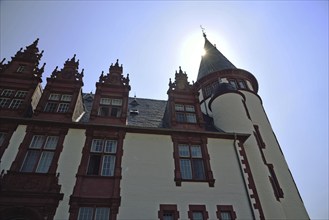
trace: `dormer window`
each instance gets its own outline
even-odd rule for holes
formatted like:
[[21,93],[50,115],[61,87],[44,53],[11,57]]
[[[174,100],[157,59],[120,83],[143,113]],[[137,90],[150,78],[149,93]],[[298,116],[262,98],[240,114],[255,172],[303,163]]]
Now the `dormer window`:
[[19,66],[16,71],[17,72],[21,73],[22,72],[24,71],[26,66],[24,65],[19,65]]
[[44,110],[46,112],[56,112],[63,113],[68,112],[69,108],[69,103],[72,99],[72,95],[64,94],[60,94],[52,93],[51,95],[50,93],[48,100],[52,101],[47,103]]
[[113,117],[120,117],[121,115],[122,109],[121,111],[122,105],[122,99],[112,98],[101,98],[100,100],[100,104],[98,114],[99,116],[108,117],[108,116]]
[[176,121],[182,123],[197,123],[196,119],[195,108],[193,105],[175,104]]

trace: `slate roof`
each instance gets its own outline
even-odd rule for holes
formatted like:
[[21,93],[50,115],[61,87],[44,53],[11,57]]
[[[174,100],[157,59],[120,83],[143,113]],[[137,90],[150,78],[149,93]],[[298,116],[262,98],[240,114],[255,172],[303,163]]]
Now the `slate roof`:
[[[128,102],[127,125],[132,126],[147,128],[165,128],[168,123],[165,122],[166,119],[165,112],[167,104],[167,101],[163,100],[158,100],[142,98],[129,97]],[[81,119],[79,123],[88,123],[93,103],[94,98],[94,94],[88,93],[84,93],[83,96],[84,105],[85,109],[85,113]],[[212,118],[211,118],[203,114],[205,123],[206,123],[205,127],[207,131],[220,131],[214,127]]]
[[209,74],[218,71],[226,69],[236,69],[236,67],[218,50],[214,45],[210,43],[205,34],[204,33],[205,43],[204,48],[206,52],[204,56],[202,56],[202,57],[199,69],[197,80],[199,80]]

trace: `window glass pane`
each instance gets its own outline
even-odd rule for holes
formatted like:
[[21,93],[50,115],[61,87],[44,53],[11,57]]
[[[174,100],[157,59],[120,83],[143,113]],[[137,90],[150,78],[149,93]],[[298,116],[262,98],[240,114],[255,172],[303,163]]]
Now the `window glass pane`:
[[50,94],[49,96],[49,100],[51,100],[58,101],[60,98],[60,94]]
[[111,103],[111,99],[109,98],[101,98],[100,100],[100,104],[105,105],[110,105]]
[[25,98],[27,94],[27,91],[17,91],[15,97],[21,98]]
[[48,136],[46,142],[45,146],[43,147],[46,149],[56,149],[57,144],[58,140],[58,136]]
[[101,116],[109,116],[109,107],[107,107],[101,106],[99,109],[98,115]]
[[163,215],[163,220],[174,220],[174,216],[173,213],[165,212]]
[[79,210],[78,220],[92,220],[93,214],[93,208],[89,207],[81,207]]
[[229,80],[229,83],[235,88],[237,88],[237,84],[235,80]]
[[122,99],[112,99],[112,105],[115,106],[122,106]]
[[39,153],[38,151],[37,151],[32,150],[28,151],[25,157],[24,162],[21,168],[21,171],[24,172],[32,172],[37,162],[37,160]]
[[10,97],[14,94],[15,90],[5,89],[4,89],[1,94],[1,95],[6,97]]
[[6,133],[2,132],[0,132],[0,147],[2,145],[5,139]]
[[51,164],[54,152],[47,151],[43,151],[45,152],[42,152],[41,157],[39,161],[38,168],[37,166],[36,172],[41,173],[47,173]]
[[40,149],[42,146],[44,142],[45,138],[45,136],[39,135],[34,135],[32,139],[31,143],[29,147],[30,148]]
[[109,220],[110,209],[108,208],[96,208],[95,219],[96,220]]
[[244,81],[239,81],[239,87],[243,89],[247,88],[246,87],[246,85]]
[[189,147],[188,145],[184,145],[180,144],[179,146],[178,144],[179,152],[179,156],[182,157],[188,157],[190,156]]
[[91,152],[103,152],[103,146],[104,140],[98,139],[93,139],[92,142]]
[[62,101],[70,102],[72,98],[72,95],[64,95],[66,94],[62,95],[61,100]]
[[100,164],[101,156],[99,155],[90,155],[89,160],[88,168],[87,173],[87,175],[98,175],[99,173]]
[[231,220],[232,218],[231,217],[231,213],[229,212],[225,212],[223,211],[219,214],[221,215],[221,219],[224,220]]
[[185,108],[186,111],[189,112],[195,112],[195,110],[194,106],[190,105],[186,105]]
[[116,107],[112,107],[111,112],[111,116],[114,117],[120,117],[121,113],[121,108]]
[[55,112],[57,108],[57,103],[49,102],[48,102],[45,107],[44,111],[47,112]]
[[185,122],[185,114],[181,112],[176,112],[176,121],[179,122]]
[[191,164],[189,159],[181,159],[180,162],[180,169],[182,177],[182,179],[192,179],[192,175]]
[[113,176],[114,174],[115,160],[115,156],[111,155],[104,155],[103,158],[102,170],[102,174],[100,175],[105,176]]
[[178,111],[184,111],[184,105],[180,104],[175,104],[175,110]]
[[196,115],[192,113],[186,113],[186,121],[190,123],[196,123]]
[[107,153],[116,153],[117,141],[115,140],[106,140],[105,143],[104,152]]
[[8,98],[0,98],[0,107],[3,108],[8,106],[10,102],[10,99]]
[[23,102],[23,100],[19,99],[13,99],[11,103],[10,104],[9,108],[14,109],[16,109],[20,107],[20,106]]
[[202,212],[193,212],[192,214],[193,220],[203,220],[203,216]]
[[205,175],[203,161],[202,159],[194,159],[193,162],[193,166],[194,178],[197,180],[203,180],[205,179]]
[[63,113],[68,111],[69,107],[69,103],[60,103],[58,108],[57,112],[59,112]]
[[192,145],[191,148],[191,156],[194,158],[202,158],[201,147],[198,145]]

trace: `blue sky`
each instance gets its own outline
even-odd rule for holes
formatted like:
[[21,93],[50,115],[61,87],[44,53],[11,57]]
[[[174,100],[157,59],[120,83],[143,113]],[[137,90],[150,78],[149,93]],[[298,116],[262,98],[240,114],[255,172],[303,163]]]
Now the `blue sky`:
[[139,1],[97,1],[0,1],[0,57],[9,60],[19,49],[32,43],[36,38],[40,38],[38,48],[45,51],[42,61],[47,63],[43,76],[44,84],[57,65],[61,69],[65,60],[76,54],[80,62],[80,69],[84,68],[84,84],[83,92],[95,92],[95,84],[103,70],[107,73],[110,65],[118,59],[123,64],[124,74],[130,73],[131,96],[166,100],[169,78],[174,78],[174,73],[182,65],[182,70],[187,72],[190,82],[195,81],[201,58],[200,52],[204,43],[200,26],[204,27],[208,38],[236,67],[250,71],[257,79],[260,87],[259,94],[262,98],[264,106],[309,214],[312,219],[328,219],[328,59],[328,1],[209,1],[205,2],[197,1]]

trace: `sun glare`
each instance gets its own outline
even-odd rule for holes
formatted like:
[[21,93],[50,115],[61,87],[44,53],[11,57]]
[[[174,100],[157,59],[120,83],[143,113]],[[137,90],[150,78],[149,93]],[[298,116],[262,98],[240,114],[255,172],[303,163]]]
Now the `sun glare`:
[[182,68],[183,72],[185,70],[188,75],[189,81],[196,80],[198,71],[202,56],[203,56],[207,53],[206,52],[203,47],[204,47],[204,39],[201,32],[197,32],[196,33],[188,35],[188,37],[184,40],[181,51],[180,61]]

